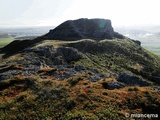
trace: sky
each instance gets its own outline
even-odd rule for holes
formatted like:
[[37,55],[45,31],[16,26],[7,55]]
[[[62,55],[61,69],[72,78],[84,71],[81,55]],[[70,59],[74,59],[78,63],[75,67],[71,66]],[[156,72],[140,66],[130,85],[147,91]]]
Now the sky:
[[112,25],[115,26],[123,26],[146,25],[160,25],[160,14],[159,16],[160,9],[159,5],[159,0],[0,0],[0,26],[10,26],[14,27],[19,26],[56,26],[63,22],[67,20],[72,20],[82,18],[100,18],[109,19],[112,21]]

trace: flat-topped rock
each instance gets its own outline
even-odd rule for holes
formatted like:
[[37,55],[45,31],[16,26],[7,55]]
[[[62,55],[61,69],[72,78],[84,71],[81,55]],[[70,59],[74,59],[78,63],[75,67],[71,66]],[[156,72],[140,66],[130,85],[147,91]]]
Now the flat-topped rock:
[[84,19],[73,20],[69,20],[61,24],[54,29],[53,30],[49,30],[51,31],[44,36],[48,39],[69,40],[87,39],[93,39],[97,40],[106,39],[112,39],[115,35],[116,37],[118,33],[114,32],[114,30],[111,24],[111,21],[107,19],[86,19],[82,18]]

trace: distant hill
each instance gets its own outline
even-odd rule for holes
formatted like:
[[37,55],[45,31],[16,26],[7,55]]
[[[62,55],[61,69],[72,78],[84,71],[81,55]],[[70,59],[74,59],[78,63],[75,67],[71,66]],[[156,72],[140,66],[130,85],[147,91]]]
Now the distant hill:
[[48,32],[49,29],[54,28],[54,26],[32,26],[30,27],[10,27],[4,28],[6,27],[2,28],[0,26],[0,33],[5,33],[9,35],[14,37],[27,36],[38,36],[43,35]]
[[6,33],[0,33],[0,38],[5,38],[10,36]]
[[150,26],[145,25],[147,26],[140,26],[124,27],[116,27],[115,30],[124,35],[125,36],[126,36],[133,39],[138,40],[141,42],[142,47],[143,47],[148,50],[155,54],[160,56],[160,33],[159,35],[160,30],[160,26],[157,25],[157,26],[152,25]]
[[2,119],[65,119],[69,120],[76,119],[87,119],[96,120],[100,119],[115,120],[121,120],[126,119],[126,113],[133,114],[133,113],[146,114],[156,114],[155,119],[160,113],[160,58],[141,47],[140,42],[126,37],[114,31],[110,20],[100,19],[79,19],[64,22],[48,33],[37,38],[20,41],[14,41],[1,49],[0,78],[0,106]]

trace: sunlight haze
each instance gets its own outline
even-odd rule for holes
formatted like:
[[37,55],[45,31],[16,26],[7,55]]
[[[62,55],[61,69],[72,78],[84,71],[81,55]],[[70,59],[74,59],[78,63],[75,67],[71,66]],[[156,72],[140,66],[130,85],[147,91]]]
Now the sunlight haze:
[[65,21],[70,19],[87,18],[99,18],[110,19],[112,22],[113,26],[122,26],[145,25],[160,25],[160,18],[159,13],[160,9],[159,4],[159,0],[0,0],[0,26],[52,26],[50,25],[56,26]]

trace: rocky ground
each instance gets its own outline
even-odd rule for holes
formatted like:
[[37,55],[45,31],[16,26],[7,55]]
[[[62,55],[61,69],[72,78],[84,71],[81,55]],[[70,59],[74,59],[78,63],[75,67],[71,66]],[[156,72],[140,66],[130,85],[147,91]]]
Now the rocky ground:
[[[66,45],[55,46],[49,45],[41,46],[37,47],[27,48],[22,51],[21,52],[21,59],[16,59],[9,61],[3,62],[3,64],[1,64],[1,67],[0,72],[1,70],[0,79],[1,81],[13,78],[19,75],[24,76],[38,76],[43,79],[47,79],[48,77],[49,76],[58,80],[64,80],[77,75],[85,73],[90,73],[90,74],[87,79],[93,82],[99,81],[100,80],[104,78],[114,77],[117,81],[118,82],[113,82],[109,84],[113,90],[113,88],[119,88],[127,86],[136,86],[134,85],[143,86],[150,86],[152,81],[152,80],[147,81],[141,77],[139,75],[139,77],[134,75],[134,71],[130,71],[133,72],[132,74],[127,72],[127,71],[120,72],[116,72],[111,69],[110,70],[100,64],[99,63],[99,67],[101,67],[108,70],[106,71],[108,72],[101,72],[98,68],[86,65],[86,67],[83,63],[87,60],[90,61],[93,65],[96,64],[97,66],[97,61],[93,60],[93,55],[85,53],[87,52],[85,51],[92,53],[92,49],[93,48],[96,48],[91,45],[92,43],[90,43],[90,47],[92,46],[92,48],[86,48],[83,48],[83,52],[80,47],[75,45],[80,45],[81,43],[77,44],[76,42],[74,46],[70,43]],[[82,64],[78,64],[76,63],[82,60]],[[83,40],[82,43],[82,47],[84,43],[84,41]],[[93,44],[97,45],[93,41]],[[101,50],[98,51],[101,52]],[[106,49],[108,48],[103,48]],[[103,58],[98,58],[101,59]]]

